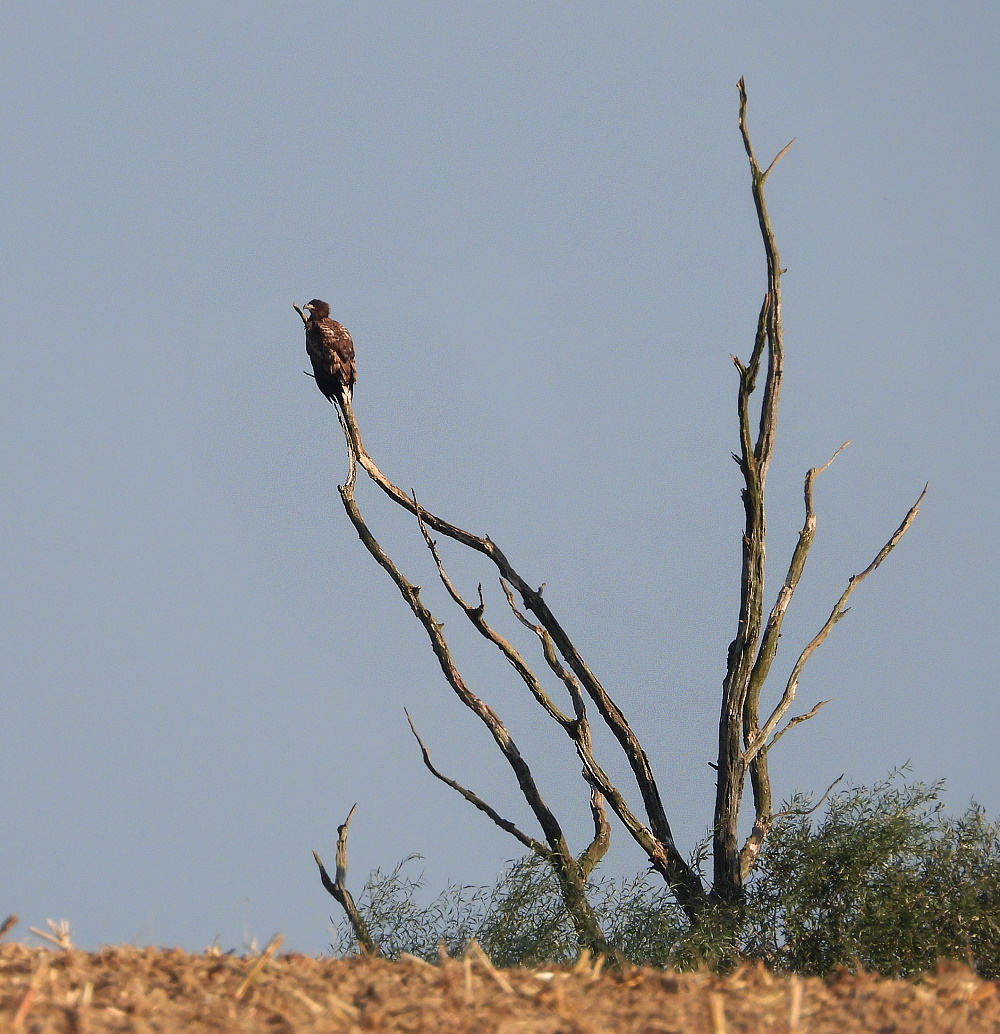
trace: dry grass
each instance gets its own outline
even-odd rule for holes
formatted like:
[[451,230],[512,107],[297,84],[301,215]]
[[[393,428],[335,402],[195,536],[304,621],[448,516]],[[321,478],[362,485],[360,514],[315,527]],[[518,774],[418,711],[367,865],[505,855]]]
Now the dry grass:
[[759,967],[746,967],[723,979],[708,972],[682,974],[635,968],[615,971],[583,955],[575,966],[499,971],[480,950],[435,966],[412,957],[393,962],[364,958],[338,959],[276,954],[277,940],[258,955],[239,957],[212,951],[197,956],[177,949],[108,947],[94,953],[0,944],[0,1029],[24,1034],[203,1031],[225,1032],[354,1031],[527,1034],[591,1034],[634,1031],[646,1034],[735,1034],[753,1031],[786,1034],[846,1034],[857,1031],[978,1033],[1000,1031],[1000,999],[995,982],[982,981],[963,965],[947,964],[919,981],[891,981],[868,975],[840,974],[829,980],[776,976]]

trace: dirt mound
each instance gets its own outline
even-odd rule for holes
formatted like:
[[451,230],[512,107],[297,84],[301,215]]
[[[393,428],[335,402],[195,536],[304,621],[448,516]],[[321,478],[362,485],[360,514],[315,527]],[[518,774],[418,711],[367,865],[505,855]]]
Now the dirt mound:
[[982,981],[964,966],[950,963],[918,981],[884,980],[871,975],[839,975],[829,980],[776,976],[759,967],[747,967],[724,979],[706,972],[682,974],[645,969],[608,971],[584,958],[576,966],[496,971],[482,955],[432,966],[419,960],[330,959],[294,955],[243,957],[213,953],[193,955],[177,949],[110,947],[93,953],[30,948],[13,944],[0,946],[0,1029],[29,1034],[123,1032],[215,1031],[219,1032],[342,1031],[529,1034],[594,1034],[612,1032],[735,1034],[742,1031],[811,1034],[883,1031],[972,1033],[1000,1031],[1000,1000],[995,982]]

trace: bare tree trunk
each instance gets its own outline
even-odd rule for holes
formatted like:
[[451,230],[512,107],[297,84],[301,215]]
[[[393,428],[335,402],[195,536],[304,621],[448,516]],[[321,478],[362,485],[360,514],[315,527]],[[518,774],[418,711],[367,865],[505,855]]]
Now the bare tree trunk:
[[[728,904],[738,901],[742,893],[737,832],[745,775],[741,736],[747,704],[754,705],[749,696],[750,682],[762,626],[766,527],[764,499],[767,474],[773,454],[783,371],[783,347],[781,321],[780,261],[763,194],[765,179],[787,146],[764,173],[760,169],[754,154],[746,124],[746,91],[741,78],[739,124],[751,170],[753,196],[764,243],[767,263],[767,289],[761,308],[752,356],[746,368],[734,356],[733,360],[739,372],[738,409],[741,451],[737,458],[744,480],[742,495],[745,517],[742,551],[741,595],[737,631],[729,650],[719,725],[718,775],[713,844],[714,868],[713,896]],[[767,354],[767,376],[761,405],[756,443],[752,437],[750,403],[765,350]]]
[[[760,696],[776,655],[783,619],[801,576],[815,534],[816,522],[812,493],[815,477],[825,471],[848,443],[843,444],[825,465],[808,471],[804,482],[805,520],[785,578],[767,622],[763,622],[766,540],[765,489],[768,469],[773,456],[784,361],[781,315],[781,274],[780,259],[763,192],[765,180],[792,143],[787,144],[763,172],[757,162],[746,124],[747,95],[741,78],[739,125],[750,166],[752,191],[766,256],[767,284],[750,361],[746,366],[733,356],[740,378],[737,400],[741,452],[734,455],[744,479],[742,494],[745,516],[742,550],[741,596],[736,636],[729,648],[719,724],[718,778],[713,833],[714,878],[713,899],[734,906],[742,901],[744,885],[773,822],[773,804],[767,750],[789,727],[812,717],[826,701],[819,702],[809,713],[793,718],[781,732],[774,731],[793,700],[801,667],[844,613],[843,604],[855,585],[870,573],[896,545],[916,515],[927,487],[868,569],[853,578],[829,620],[798,659],[781,700],[762,729],[760,723]],[[746,776],[749,769],[755,809],[754,828],[741,850],[738,840],[738,826]],[[754,441],[750,404],[765,351],[767,356],[767,374]]]

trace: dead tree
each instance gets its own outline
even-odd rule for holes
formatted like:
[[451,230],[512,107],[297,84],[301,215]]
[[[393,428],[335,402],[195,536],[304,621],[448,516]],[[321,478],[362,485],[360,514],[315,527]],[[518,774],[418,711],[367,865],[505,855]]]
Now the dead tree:
[[[814,716],[825,701],[786,721],[805,663],[847,611],[846,604],[855,587],[881,564],[912,524],[927,487],[867,568],[852,577],[824,624],[795,660],[777,702],[762,712],[762,693],[774,661],[784,618],[802,574],[815,532],[813,481],[837,458],[806,472],[804,488],[805,519],[784,580],[765,621],[765,485],[774,450],[784,362],[781,316],[781,266],[764,195],[765,181],[791,143],[762,171],[756,159],[746,124],[746,90],[739,81],[739,126],[750,167],[752,192],[764,246],[768,279],[748,363],[732,358],[738,374],[737,407],[740,446],[734,457],[743,475],[742,499],[745,513],[736,635],[728,649],[719,720],[717,792],[712,827],[713,880],[710,888],[677,847],[649,757],[624,716],[544,599],[542,589],[529,585],[491,538],[473,534],[438,516],[390,481],[365,449],[350,401],[338,408],[351,462],[347,479],[340,492],[344,507],[364,546],[394,582],[427,635],[449,687],[485,725],[508,764],[542,834],[529,835],[470,790],[438,771],[410,719],[426,768],[552,867],[581,945],[606,954],[608,947],[586,896],[587,879],[610,845],[607,805],[659,873],[693,924],[715,905],[738,906],[754,862],[775,819],[768,763],[769,749],[789,728]],[[580,761],[593,821],[593,838],[579,855],[570,850],[559,820],[544,802],[530,768],[497,713],[472,690],[458,670],[441,624],[421,600],[419,587],[408,580],[381,547],[361,513],[354,492],[358,464],[377,486],[416,521],[448,595],[480,634],[505,656],[538,706],[567,734]],[[434,535],[444,536],[492,561],[509,609],[537,640],[545,664],[569,698],[569,710],[560,709],[520,651],[487,620],[482,585],[473,601],[462,596],[445,569]],[[613,735],[631,770],[636,788],[627,794],[615,786],[595,756],[588,709],[591,705]],[[754,826],[741,847],[737,833],[747,774],[752,787]],[[762,372],[764,384],[755,416],[752,403]]]

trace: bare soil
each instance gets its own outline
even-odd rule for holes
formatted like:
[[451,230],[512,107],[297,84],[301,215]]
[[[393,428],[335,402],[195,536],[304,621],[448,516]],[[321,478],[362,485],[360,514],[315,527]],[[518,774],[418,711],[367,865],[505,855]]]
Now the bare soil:
[[288,954],[239,957],[214,953],[195,955],[176,949],[108,947],[93,953],[0,944],[0,1030],[30,1034],[122,1032],[350,1032],[584,1034],[639,1032],[646,1034],[770,1034],[848,1034],[852,1032],[954,1032],[960,1034],[1000,1031],[1000,999],[996,982],[983,981],[963,965],[942,962],[937,971],[913,982],[842,973],[828,979],[777,976],[753,965],[722,979],[707,972],[681,974],[640,968],[612,971],[583,957],[576,966],[496,971],[482,955],[432,965],[407,957],[397,963],[367,958],[339,959]]

